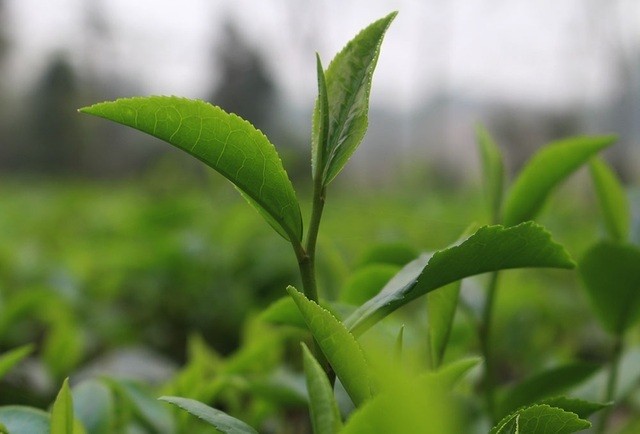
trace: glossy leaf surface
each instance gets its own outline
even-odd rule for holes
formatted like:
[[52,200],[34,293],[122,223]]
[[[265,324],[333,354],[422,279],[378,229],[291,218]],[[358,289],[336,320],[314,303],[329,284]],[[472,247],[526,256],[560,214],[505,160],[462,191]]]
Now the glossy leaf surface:
[[130,98],[96,104],[79,111],[108,119],[139,130],[163,140],[191,154],[229,179],[258,210],[263,217],[285,238],[298,241],[302,239],[302,220],[298,202],[291,182],[274,147],[263,134],[248,122],[233,114],[229,114],[217,107],[202,101],[175,97],[154,96]]
[[192,399],[177,397],[170,397],[166,396],[158,399],[172,404],[188,412],[194,416],[212,425],[219,431],[225,434],[257,434],[258,432],[246,423],[227,414],[219,410],[210,407],[198,401]]
[[507,226],[515,225],[535,217],[542,207],[549,193],[572,173],[589,160],[593,155],[614,143],[617,138],[610,136],[601,137],[575,137],[555,142],[544,147],[528,161],[511,187],[505,199],[503,210],[503,223]]
[[[323,161],[314,163],[323,165],[322,185],[327,185],[341,171],[364,137],[368,124],[369,97],[372,77],[378,58],[381,44],[387,29],[397,14],[394,12],[370,25],[363,30],[342,49],[331,62],[325,73],[328,107],[328,133],[325,150],[318,155],[323,155]],[[323,119],[322,102],[317,102],[313,119]],[[319,137],[321,122],[314,123],[314,137]]]
[[630,206],[624,189],[618,178],[611,168],[600,158],[595,158],[590,161],[590,171],[597,195],[606,228],[610,237],[616,241],[625,241],[628,239],[630,223]]
[[337,434],[342,426],[341,416],[335,399],[333,389],[323,369],[306,346],[302,344],[304,370],[309,398],[311,420],[314,434]]
[[501,226],[485,226],[460,244],[435,253],[432,257],[424,255],[405,266],[378,294],[355,311],[344,323],[356,334],[363,332],[380,319],[398,308],[419,297],[448,284],[467,277],[487,272],[505,269],[537,267],[572,268],[574,264],[563,247],[552,240],[550,234],[542,227],[532,222],[528,222],[509,228]]
[[562,396],[550,398],[540,401],[539,404],[544,404],[577,414],[579,418],[586,419],[596,412],[610,405],[611,404],[605,404],[592,402],[574,398],[570,398]]
[[640,249],[633,245],[608,241],[601,241],[588,250],[579,265],[579,269],[593,309],[605,329],[613,334],[620,335],[640,319]]
[[358,406],[372,396],[372,381],[370,369],[360,346],[354,337],[339,320],[328,311],[314,302],[309,300],[301,293],[289,285],[287,289],[302,314],[309,329],[352,400]]

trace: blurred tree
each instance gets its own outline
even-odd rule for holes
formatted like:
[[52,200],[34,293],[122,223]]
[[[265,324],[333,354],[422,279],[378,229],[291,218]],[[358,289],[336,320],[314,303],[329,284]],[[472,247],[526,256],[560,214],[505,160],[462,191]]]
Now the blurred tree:
[[56,55],[46,69],[42,77],[35,87],[32,96],[28,127],[31,132],[30,149],[26,149],[24,155],[26,167],[47,173],[67,174],[79,170],[81,166],[83,136],[80,121],[77,115],[78,99],[78,83],[73,70],[67,59],[61,55]]
[[257,127],[265,131],[269,130],[273,119],[270,115],[273,107],[277,102],[276,88],[264,61],[256,49],[247,44],[233,23],[227,21],[224,27],[223,41],[220,47],[216,47],[214,66],[220,73],[218,82],[210,96],[210,101],[228,111],[235,113],[248,120]]

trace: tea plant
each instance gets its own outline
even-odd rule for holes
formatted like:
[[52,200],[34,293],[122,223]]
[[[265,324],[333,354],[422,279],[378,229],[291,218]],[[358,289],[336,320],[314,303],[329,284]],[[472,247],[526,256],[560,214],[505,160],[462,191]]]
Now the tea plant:
[[[566,250],[540,225],[532,221],[553,189],[568,176],[615,140],[611,137],[577,137],[550,144],[532,158],[503,196],[504,174],[501,152],[482,128],[478,134],[492,225],[467,230],[453,246],[414,257],[389,279],[388,269],[377,277],[383,287],[360,288],[374,296],[358,297],[359,285],[352,287],[351,304],[340,303],[326,296],[337,292],[318,287],[316,279],[317,240],[329,187],[363,140],[367,127],[371,83],[383,38],[396,14],[392,13],[367,27],[345,46],[325,69],[316,56],[318,95],[313,113],[312,132],[312,191],[311,214],[305,226],[296,193],[273,144],[248,122],[206,102],[166,96],[136,97],[101,103],[79,110],[146,132],[185,151],[223,175],[291,247],[297,262],[302,288],[287,287],[288,294],[263,313],[262,320],[304,331],[301,353],[312,432],[318,434],[487,432],[494,434],[566,434],[590,428],[589,416],[608,405],[559,396],[594,374],[598,367],[580,363],[551,367],[513,386],[501,386],[496,380],[491,328],[500,270],[519,268],[546,268],[569,269],[575,265]],[[622,335],[640,316],[637,288],[636,252],[607,245],[588,253],[579,266],[601,322],[616,338],[606,402],[614,398],[617,361],[622,351]],[[258,432],[251,424],[206,404],[220,401],[216,395],[224,381],[243,369],[228,368],[200,344],[191,361],[169,389],[190,397],[165,396],[160,399],[188,412],[224,433],[245,434]],[[483,311],[477,321],[481,358],[463,358],[443,363],[459,299],[461,280],[490,272]],[[107,385],[90,385],[106,397],[94,406],[97,415],[105,414],[105,423],[94,423],[92,432],[115,432],[111,397],[116,395],[130,403],[130,409],[150,432],[176,432],[182,425],[169,418],[144,394],[125,383],[107,380]],[[83,427],[74,420],[69,387],[64,383],[50,415],[21,409],[15,418],[26,423],[43,423],[26,431],[0,411],[0,421],[11,434],[47,432],[50,423],[52,433],[83,433]],[[393,343],[371,338],[376,329],[387,330],[395,324],[382,320],[417,299],[427,299],[428,324],[424,336],[430,351],[426,357],[404,340],[404,328],[399,328]],[[621,196],[609,173],[598,163],[591,163],[608,225],[620,239],[627,231],[619,205]],[[467,417],[458,385],[481,360],[483,364],[484,417]],[[594,261],[614,259],[610,269],[633,276],[617,280],[621,298],[613,302],[602,287],[613,278]],[[204,382],[206,366],[216,365],[219,382]],[[0,364],[18,362],[26,349],[0,359]],[[248,356],[261,363],[262,352],[247,352]],[[91,423],[85,413],[84,425]]]

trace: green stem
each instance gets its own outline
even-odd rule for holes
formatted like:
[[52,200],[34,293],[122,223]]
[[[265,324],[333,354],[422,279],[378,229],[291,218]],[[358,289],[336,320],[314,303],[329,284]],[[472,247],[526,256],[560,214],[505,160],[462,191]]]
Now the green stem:
[[494,423],[496,418],[495,409],[494,396],[495,380],[494,363],[491,350],[491,328],[499,273],[494,271],[491,275],[487,288],[487,294],[479,330],[479,337],[482,355],[485,364],[484,377],[484,391],[488,413]]
[[[621,355],[623,350],[623,342],[622,335],[618,334],[615,338],[611,356],[609,374],[604,398],[604,402],[608,403],[614,400],[618,378]],[[600,434],[604,434],[611,414],[612,406],[603,409],[596,433]]]

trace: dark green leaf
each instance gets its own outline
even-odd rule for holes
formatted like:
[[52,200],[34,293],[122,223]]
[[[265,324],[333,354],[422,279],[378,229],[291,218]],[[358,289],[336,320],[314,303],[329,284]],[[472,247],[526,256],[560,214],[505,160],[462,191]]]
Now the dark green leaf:
[[360,346],[354,337],[339,320],[334,317],[331,313],[314,302],[309,300],[301,293],[289,285],[287,290],[300,310],[309,329],[352,400],[358,406],[372,396],[372,380],[369,367]]
[[498,418],[508,414],[517,408],[535,403],[544,398],[559,394],[573,386],[575,386],[594,374],[598,370],[599,365],[588,363],[582,363],[578,362],[545,370],[534,375],[528,378],[516,385],[504,391],[498,403]]
[[27,357],[34,349],[33,345],[29,344],[16,348],[5,353],[0,356],[0,378],[4,377],[11,369],[21,361]]
[[537,267],[572,268],[574,264],[563,247],[552,240],[550,234],[542,227],[532,222],[528,222],[509,228],[497,225],[480,228],[477,232],[460,244],[438,252],[431,257],[424,255],[407,265],[384,287],[380,293],[356,310],[344,323],[356,334],[360,334],[383,317],[411,301],[436,289],[464,278],[482,273],[504,269]]
[[610,167],[601,158],[595,158],[590,161],[590,170],[600,206],[604,219],[605,225],[611,238],[616,241],[625,241],[628,239],[630,223],[630,206],[624,189],[616,175]]
[[500,150],[484,127],[480,125],[476,129],[476,136],[482,162],[483,169],[484,185],[487,199],[493,222],[497,222],[499,215],[502,199],[504,184],[504,168],[503,159]]
[[220,173],[232,182],[282,236],[293,241],[302,239],[302,220],[298,202],[291,182],[274,147],[262,133],[246,121],[217,107],[202,101],[174,97],[155,96],[130,98],[101,103],[80,109],[80,111],[108,119],[134,128],[166,141],[194,156]]
[[7,406],[5,407],[0,407],[0,424],[4,425],[10,434],[50,434],[50,418],[49,414],[41,410],[29,407],[19,406]]
[[[364,137],[368,124],[369,97],[373,73],[376,65],[382,41],[385,33],[397,13],[395,12],[373,23],[363,30],[338,53],[330,64],[325,74],[328,100],[328,115],[329,123],[327,147],[320,155],[325,155],[326,161],[323,171],[323,185],[327,185],[341,171]],[[318,113],[314,113],[314,119],[321,119],[323,114],[319,112],[324,105],[321,103],[316,103],[316,109]]]
[[590,422],[580,418],[574,413],[547,405],[541,404],[520,409],[501,420],[490,432],[490,434],[568,434],[586,429],[591,426]]
[[433,368],[439,367],[442,361],[448,342],[458,302],[460,290],[461,281],[459,280],[434,291],[430,292],[426,295],[427,299],[428,323],[428,335],[430,348],[431,364]]
[[73,434],[74,428],[73,401],[68,383],[68,379],[65,379],[51,410],[51,434]]
[[257,434],[257,431],[244,422],[229,415],[219,410],[210,407],[198,401],[192,399],[177,397],[171,397],[165,396],[158,399],[172,404],[186,411],[200,419],[210,424],[220,431],[225,434]]
[[617,138],[610,136],[602,137],[575,137],[555,142],[544,147],[529,160],[510,189],[504,203],[503,214],[503,223],[507,226],[512,226],[533,218],[540,210],[550,192],[567,177],[590,159],[593,155],[614,143]]
[[608,241],[602,241],[590,248],[578,266],[591,302],[592,307],[600,321],[606,330],[616,335],[621,335],[638,320],[640,320],[640,249],[633,245]]
[[332,387],[323,369],[306,346],[302,343],[304,369],[309,397],[309,401],[312,425],[314,434],[337,434],[343,425],[334,395]]

